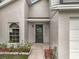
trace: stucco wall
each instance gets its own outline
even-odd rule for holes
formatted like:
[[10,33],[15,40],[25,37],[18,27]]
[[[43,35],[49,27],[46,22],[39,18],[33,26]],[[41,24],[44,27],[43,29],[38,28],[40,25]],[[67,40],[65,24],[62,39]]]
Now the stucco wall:
[[[20,39],[23,40],[24,40],[24,15],[25,17],[24,10],[25,4],[25,0],[18,0],[14,2],[9,4],[10,5],[7,5],[4,7],[0,9],[0,42],[8,42],[9,38],[8,33],[9,28],[8,27],[8,22],[19,22],[20,28]],[[26,8],[28,9],[27,6]],[[26,11],[28,11],[27,9]]]
[[50,24],[50,44],[51,48],[57,47],[58,45],[58,14],[55,10],[53,13],[52,11],[51,17],[52,15],[51,19]]
[[59,26],[58,33],[58,59],[69,59],[69,22],[68,15],[65,15],[65,13],[60,13],[59,16],[60,14],[59,19],[59,21],[58,26],[59,24],[58,28]]
[[48,22],[44,24],[44,43],[49,43],[49,39],[50,31],[50,27],[49,22]]
[[25,44],[28,40],[28,24],[27,19],[29,15],[29,8],[30,8],[28,4],[27,5],[28,2],[26,0],[24,8],[24,20],[25,18],[24,23],[24,29],[25,33],[24,31],[25,36],[24,34],[25,38]]
[[56,45],[58,48],[58,59],[69,59],[70,56],[69,53],[70,55],[69,51],[69,47],[70,49],[69,44],[69,21],[71,20],[71,16],[73,19],[73,16],[75,21],[76,17],[78,20],[79,15],[79,11],[77,10],[65,10],[63,11],[64,10],[55,12],[53,10],[52,14],[53,12],[52,16],[53,15],[51,19],[50,26],[50,45],[53,49]]
[[50,30],[50,37],[51,35],[50,40],[50,44],[51,42],[50,46],[54,49],[54,47],[57,47],[57,51],[56,49],[57,52],[57,56],[59,56],[56,58],[61,59],[69,59],[69,22],[68,24],[69,20],[69,18],[68,20],[69,16],[68,18],[69,14],[67,14],[61,11],[62,12],[55,11],[57,12],[53,12],[53,16],[51,20],[50,27],[51,25]]
[[31,9],[30,7],[29,17],[49,17],[49,8],[48,1],[46,0],[40,0],[40,1],[32,5]]
[[[59,28],[58,33],[59,31],[58,36],[58,58],[61,59],[69,59],[70,56],[69,53],[70,55],[69,51],[69,47],[70,49],[69,44],[69,36],[70,38],[69,33],[69,21],[71,20],[71,16],[73,18],[74,17],[79,17],[79,11],[77,10],[65,10],[67,11],[63,11],[59,12],[59,24],[58,22],[59,26],[58,25]],[[75,21],[77,19],[75,18],[74,18]],[[72,19],[72,20],[73,20],[73,19]]]
[[29,23],[28,26],[28,41],[32,43],[35,43],[35,28],[34,23]]
[[49,0],[50,2],[50,7],[54,6],[60,3],[60,0]]

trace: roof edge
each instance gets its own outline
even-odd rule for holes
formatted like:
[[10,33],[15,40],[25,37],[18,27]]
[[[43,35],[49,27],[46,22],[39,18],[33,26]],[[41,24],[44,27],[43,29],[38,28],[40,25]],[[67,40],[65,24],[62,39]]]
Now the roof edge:
[[15,0],[5,0],[7,1],[2,1],[4,2],[0,3],[0,8],[1,8],[12,2],[17,1]]

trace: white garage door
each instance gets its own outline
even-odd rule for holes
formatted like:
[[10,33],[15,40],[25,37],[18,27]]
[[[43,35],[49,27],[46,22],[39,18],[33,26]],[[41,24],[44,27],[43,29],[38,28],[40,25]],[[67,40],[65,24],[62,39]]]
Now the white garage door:
[[71,20],[70,23],[70,59],[79,59],[79,20]]

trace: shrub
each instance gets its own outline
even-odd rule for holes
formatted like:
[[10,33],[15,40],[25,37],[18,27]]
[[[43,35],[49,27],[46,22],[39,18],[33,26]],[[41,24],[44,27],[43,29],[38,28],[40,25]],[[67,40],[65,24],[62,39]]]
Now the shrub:
[[7,48],[7,45],[3,44],[0,44],[0,51],[3,52],[29,52],[31,49],[31,44],[29,43],[25,44],[23,46],[19,45],[17,45],[16,49],[13,44],[11,47]]

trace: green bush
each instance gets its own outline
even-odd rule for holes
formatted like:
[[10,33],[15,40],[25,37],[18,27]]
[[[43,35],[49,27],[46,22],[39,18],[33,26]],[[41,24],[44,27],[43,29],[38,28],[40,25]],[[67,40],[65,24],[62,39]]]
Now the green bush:
[[0,48],[7,48],[7,45],[5,44],[0,44]]
[[[5,50],[8,49],[7,51],[9,52],[29,52],[31,50],[31,43],[24,44],[22,47],[21,45],[17,45],[17,47],[15,48],[14,45],[10,46],[9,48],[7,48],[7,45],[4,44],[0,44],[0,48],[4,48]],[[3,51],[2,49],[1,51]],[[6,48],[6,49],[5,48]]]

